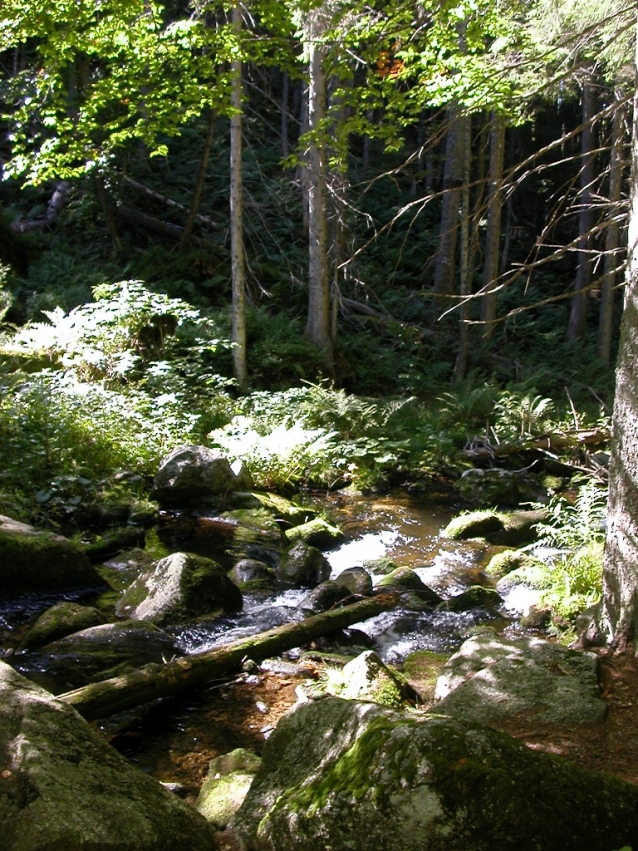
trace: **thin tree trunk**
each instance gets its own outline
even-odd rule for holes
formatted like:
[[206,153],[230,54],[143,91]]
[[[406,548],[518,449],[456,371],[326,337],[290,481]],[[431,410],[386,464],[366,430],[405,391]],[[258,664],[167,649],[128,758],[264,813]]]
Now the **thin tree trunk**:
[[[307,152],[305,152],[299,170],[299,177],[302,200],[302,222],[303,234],[307,239],[309,230],[309,199],[310,185],[308,165]],[[300,131],[302,135],[307,134],[309,127],[309,121],[308,110],[309,106],[308,97],[308,89],[302,82],[301,100]]]
[[322,352],[329,372],[333,372],[333,350],[330,332],[330,290],[327,259],[328,239],[326,204],[327,200],[325,151],[326,147],[324,121],[326,113],[326,85],[324,67],[325,52],[319,40],[318,12],[314,11],[309,16],[309,72],[308,105],[309,131],[313,134],[308,145],[308,165],[309,187],[308,197],[309,243],[309,268],[308,272],[309,300],[308,317],[305,334]]
[[180,244],[180,248],[184,248],[188,243],[192,235],[200,204],[206,175],[207,166],[213,141],[216,122],[216,113],[211,111],[208,123],[206,136],[190,207],[184,229]]
[[592,185],[595,178],[594,167],[592,119],[594,115],[594,94],[590,82],[584,82],[582,92],[582,114],[583,130],[581,136],[581,169],[579,203],[580,209],[579,220],[578,265],[574,288],[574,295],[567,332],[567,340],[574,341],[585,336],[592,264],[589,252],[590,242],[589,234],[593,224],[592,197]]
[[447,308],[450,304],[448,297],[454,293],[454,285],[457,236],[463,179],[463,165],[466,148],[465,144],[466,122],[460,118],[459,108],[452,106],[447,111],[448,131],[447,135],[443,190],[443,199],[435,269],[433,294],[435,298],[435,311],[439,312]]
[[[232,295],[232,331],[234,375],[241,389],[245,389],[247,382],[245,308],[245,268],[243,234],[243,193],[242,170],[242,64],[241,58],[234,58],[231,64],[231,103],[234,111],[231,117],[230,140],[230,211]],[[235,35],[239,39],[241,32],[241,10],[239,0],[235,0],[232,11],[232,22]]]
[[[613,329],[614,293],[618,261],[617,252],[619,241],[620,226],[618,220],[618,210],[621,194],[623,163],[623,135],[624,111],[618,107],[613,116],[610,161],[609,197],[610,206],[609,221],[606,235],[604,268],[602,283],[597,350],[599,356],[608,366],[610,362],[612,333]],[[616,91],[616,99],[620,99],[621,93]]]
[[288,115],[289,113],[289,99],[290,77],[288,71],[283,71],[282,88],[281,124],[281,145],[282,157],[287,157],[289,153]]
[[[631,189],[628,225],[628,256],[625,289],[624,311],[621,323],[612,431],[607,526],[603,568],[603,594],[601,627],[613,649],[622,650],[636,637],[638,626],[638,453],[638,333],[638,88],[634,102],[631,166]],[[636,68],[638,72],[638,34],[637,30],[636,49]]]
[[495,113],[492,117],[492,127],[490,143],[490,163],[488,193],[486,244],[483,281],[482,318],[484,325],[483,337],[492,338],[496,314],[496,296],[495,289],[498,276],[502,201],[502,187],[506,128],[503,117]]
[[58,696],[58,699],[72,706],[84,717],[89,720],[106,717],[157,699],[173,696],[200,684],[225,675],[239,667],[243,659],[248,657],[257,662],[323,636],[333,634],[355,623],[375,616],[396,606],[397,598],[391,594],[383,594],[347,606],[310,617],[300,622],[288,624],[199,653],[171,661],[163,665],[151,664],[129,674],[92,684]]
[[103,179],[100,174],[96,174],[95,179],[96,192],[104,217],[107,229],[112,241],[113,249],[116,254],[121,250],[122,246],[120,237],[117,228],[115,219],[112,213]]
[[472,287],[472,270],[470,266],[470,208],[471,148],[471,115],[463,119],[466,123],[465,136],[465,147],[461,209],[461,241],[460,264],[460,295],[462,300],[459,311],[459,348],[454,370],[454,377],[458,381],[463,379],[466,372],[469,336],[468,313],[468,305],[463,300],[466,296],[470,295]]
[[487,149],[489,140],[489,123],[481,112],[481,129],[479,137],[477,163],[475,184],[476,188],[470,247],[470,268],[476,268],[476,257],[479,252],[481,224],[485,216],[485,211],[483,204],[485,194]]
[[[363,141],[362,162],[363,167],[367,169],[370,165],[371,153],[372,139],[369,134],[365,134]],[[366,114],[366,118],[369,123],[372,124],[374,120],[374,110],[368,110]]]

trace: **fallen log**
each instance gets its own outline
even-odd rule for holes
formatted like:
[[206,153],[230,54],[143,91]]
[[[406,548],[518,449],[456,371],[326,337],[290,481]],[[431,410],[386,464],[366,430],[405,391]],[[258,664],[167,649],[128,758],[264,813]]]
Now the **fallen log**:
[[397,605],[397,598],[391,594],[383,594],[351,605],[312,616],[300,622],[288,624],[196,654],[174,660],[162,665],[154,663],[127,674],[102,681],[59,695],[58,699],[72,706],[87,720],[102,718],[157,699],[173,696],[202,683],[228,673],[237,668],[246,656],[257,662],[325,635],[333,634],[353,624],[377,615]]
[[535,451],[550,451],[581,447],[600,446],[610,441],[610,433],[604,429],[596,429],[594,430],[582,430],[539,437],[518,443],[498,444],[488,444],[464,450],[460,453],[462,457],[472,461],[476,460],[505,457],[522,452]]
[[47,212],[44,218],[40,219],[16,221],[11,223],[11,230],[15,233],[24,233],[33,230],[53,226],[58,219],[68,200],[68,196],[71,185],[69,181],[63,180],[58,183],[52,196],[48,203]]

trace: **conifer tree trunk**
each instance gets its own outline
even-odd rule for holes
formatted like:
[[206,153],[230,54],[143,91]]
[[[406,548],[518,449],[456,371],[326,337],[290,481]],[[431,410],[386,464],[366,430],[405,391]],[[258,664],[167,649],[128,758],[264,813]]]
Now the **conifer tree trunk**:
[[[232,84],[231,101],[234,112],[231,117],[230,140],[230,207],[232,299],[232,341],[235,345],[233,351],[234,375],[241,389],[245,388],[247,381],[245,307],[245,270],[243,236],[243,192],[242,169],[242,63],[240,58],[234,58],[231,65]],[[235,33],[238,38],[241,32],[241,11],[239,0],[235,0],[232,11],[232,22]]]
[[578,264],[574,288],[575,295],[573,299],[566,339],[574,341],[584,336],[586,327],[592,264],[589,252],[590,244],[590,233],[593,221],[592,198],[592,186],[595,178],[594,167],[592,119],[594,115],[594,93],[591,85],[588,81],[583,84],[582,93],[582,114],[583,130],[581,136],[581,168],[579,202],[580,211],[579,216]]
[[488,194],[487,224],[483,281],[482,320],[484,324],[483,336],[490,339],[493,334],[493,326],[496,316],[496,280],[498,276],[502,201],[502,187],[506,128],[504,118],[494,112],[492,119],[493,124],[490,136],[490,160]]
[[455,260],[463,178],[463,164],[465,149],[466,122],[461,120],[458,107],[452,106],[447,109],[447,120],[449,127],[447,135],[443,185],[443,194],[441,218],[435,267],[433,292],[434,296],[435,312],[439,313],[451,305],[448,297],[454,293]]
[[[618,261],[617,255],[620,227],[618,220],[618,208],[621,197],[621,191],[623,164],[623,134],[624,112],[619,107],[614,113],[612,121],[612,135],[610,157],[609,197],[610,207],[608,217],[609,221],[606,234],[604,267],[601,294],[597,350],[600,358],[608,365],[610,361],[614,306],[614,291]],[[616,91],[616,100],[620,99],[621,93]]]
[[[637,637],[638,623],[638,356],[638,89],[634,101],[631,165],[630,205],[628,225],[628,256],[625,289],[624,311],[621,324],[612,430],[607,527],[603,571],[603,595],[601,627],[612,647],[620,650]],[[638,37],[636,63],[638,70]]]
[[184,248],[188,243],[192,235],[196,218],[198,213],[205,181],[207,166],[213,141],[216,122],[216,113],[211,111],[208,122],[207,131],[192,198],[180,244],[180,248]]
[[328,243],[325,139],[326,83],[324,68],[325,51],[319,40],[320,34],[319,12],[315,10],[308,14],[308,38],[309,68],[308,109],[309,131],[313,135],[309,142],[307,155],[309,187],[308,195],[309,257],[308,277],[309,297],[308,317],[305,334],[323,353],[326,366],[329,372],[333,372],[333,350],[330,332],[330,290],[327,255]]
[[288,117],[289,111],[289,100],[290,76],[288,72],[284,70],[283,74],[282,85],[281,129],[281,145],[282,157],[287,157],[289,153]]
[[[472,268],[470,264],[470,208],[471,204],[470,191],[471,165],[471,116],[467,116],[464,120],[467,126],[464,133],[465,141],[465,147],[461,209],[461,240],[460,263],[460,293],[461,299],[471,294],[472,284]],[[462,380],[466,372],[469,339],[468,306],[462,299],[459,311],[459,348],[454,370],[454,376],[456,380]]]

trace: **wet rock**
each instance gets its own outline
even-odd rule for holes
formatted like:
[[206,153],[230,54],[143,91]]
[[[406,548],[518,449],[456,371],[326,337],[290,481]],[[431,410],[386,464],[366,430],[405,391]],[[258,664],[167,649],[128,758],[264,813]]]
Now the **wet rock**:
[[487,848],[502,851],[564,851],[567,847],[603,851],[636,842],[638,835],[638,788],[617,779],[578,768],[570,762],[530,750],[527,746],[489,728],[473,726],[451,718],[406,715],[372,704],[330,698],[303,704],[284,716],[266,744],[261,767],[240,810],[231,821],[229,831],[243,851],[293,851],[328,848],[332,851],[482,851]]
[[264,589],[268,590],[274,588],[276,584],[276,578],[275,571],[265,563],[255,559],[243,559],[238,561],[230,572],[229,577],[242,591],[246,591]]
[[496,590],[502,595],[509,593],[514,587],[523,586],[532,589],[541,589],[547,584],[547,569],[545,565],[531,558],[526,564],[508,573],[499,580],[496,585]]
[[80,548],[62,536],[37,530],[31,526],[0,515],[0,600],[24,595],[87,587],[102,587],[106,585]]
[[101,563],[124,550],[137,547],[143,548],[145,544],[144,529],[133,526],[126,526],[111,530],[100,537],[95,541],[82,547],[91,562],[96,563]]
[[317,549],[308,545],[302,541],[298,541],[282,558],[276,570],[277,580],[285,584],[296,587],[313,587],[329,578],[331,571],[330,565],[321,552]]
[[259,509],[265,510],[274,519],[287,526],[296,526],[308,522],[316,517],[316,511],[309,507],[297,505],[291,501],[277,494],[252,491],[254,492],[232,492],[227,495],[226,499],[230,508]]
[[438,680],[435,695],[438,702],[432,711],[457,716],[474,723],[486,723],[521,713],[532,713],[539,721],[566,723],[603,720],[607,707],[600,696],[597,678],[597,658],[592,654],[572,651],[562,646],[535,638],[509,640],[486,634],[469,639],[447,662]]
[[18,651],[34,649],[83,630],[102,624],[106,619],[96,608],[84,606],[74,602],[64,601],[53,606],[43,613],[29,631],[18,647]]
[[213,560],[188,553],[175,553],[157,562],[154,567],[140,576],[125,592],[116,606],[117,616],[152,622],[157,625],[178,624],[218,611],[239,611],[242,607],[242,594],[238,587],[230,580],[221,566]]
[[452,519],[446,528],[442,531],[442,536],[456,540],[464,540],[474,538],[487,538],[489,535],[503,530],[503,525],[501,520],[495,512],[491,511],[476,511],[460,515]]
[[495,468],[489,469],[476,468],[465,471],[459,480],[455,481],[455,488],[463,499],[470,504],[478,506],[516,506],[523,502],[539,502],[547,499],[547,495],[537,478],[529,473]]
[[501,512],[486,510],[467,513],[454,518],[442,533],[444,537],[460,540],[479,537],[484,538],[490,543],[511,546],[520,546],[532,542],[537,539],[536,525],[547,518],[547,514],[544,510]]
[[549,626],[551,622],[551,610],[542,606],[532,605],[529,609],[527,614],[520,618],[520,625],[523,629],[530,630],[546,630]]
[[291,542],[301,540],[310,545],[322,549],[328,549],[336,546],[344,540],[344,536],[340,529],[321,518],[315,518],[315,519],[287,530],[285,533],[287,539]]
[[338,581],[327,580],[321,583],[302,599],[299,604],[299,608],[305,611],[316,613],[324,612],[336,606],[346,600],[351,600],[352,594],[350,590]]
[[434,591],[422,582],[419,576],[412,569],[405,567],[400,567],[383,577],[377,584],[377,590],[385,592],[392,591],[416,593],[419,599],[424,602],[435,605],[441,602],[441,597]]
[[196,445],[190,445],[177,448],[163,459],[154,480],[154,485],[150,497],[164,506],[183,506],[204,503],[210,498],[234,490],[246,490],[248,485],[246,473],[238,477],[232,469],[226,457],[219,451]]
[[446,601],[444,605],[447,610],[454,612],[463,612],[480,607],[491,609],[497,608],[504,600],[496,590],[478,585],[469,588],[464,592]]
[[497,581],[507,574],[533,561],[529,555],[518,550],[508,549],[495,555],[491,558],[484,571],[486,575]]
[[247,749],[240,748],[212,760],[209,765],[209,770],[194,807],[219,830],[223,830],[244,801],[253,779],[261,763],[261,758]]
[[362,563],[362,567],[370,573],[379,575],[385,575],[397,569],[397,564],[392,560],[388,558],[381,558],[379,559],[366,560]]
[[354,594],[361,596],[370,596],[373,591],[373,587],[372,580],[368,572],[363,567],[353,567],[342,571],[338,576],[336,580],[347,588]]
[[401,708],[404,704],[403,694],[405,685],[390,668],[385,665],[373,651],[369,650],[360,654],[345,665],[341,672],[342,684],[335,696],[350,700],[368,701],[394,708]]
[[151,662],[162,663],[176,655],[181,655],[170,636],[151,624],[135,621],[125,621],[118,623],[95,626],[62,638],[24,656],[15,657],[15,668],[54,693],[61,693],[91,682],[127,673]]
[[0,740],[2,744],[2,770],[0,774],[0,815],[3,851],[32,851],[48,849],[118,851],[174,851],[179,848],[191,851],[209,851],[213,846],[212,829],[203,817],[154,780],[137,769],[111,747],[70,707],[19,675],[6,664],[0,663]]

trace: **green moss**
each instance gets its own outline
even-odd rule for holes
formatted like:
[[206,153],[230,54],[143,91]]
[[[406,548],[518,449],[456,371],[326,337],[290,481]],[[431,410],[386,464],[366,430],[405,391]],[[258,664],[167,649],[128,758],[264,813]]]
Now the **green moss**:
[[488,536],[492,533],[497,532],[503,529],[503,522],[495,511],[475,511],[458,516],[451,521],[442,533],[444,537],[458,540],[479,537]]
[[436,683],[443,668],[450,655],[424,650],[412,653],[405,660],[403,673],[407,682],[421,698],[424,702],[433,702]]

